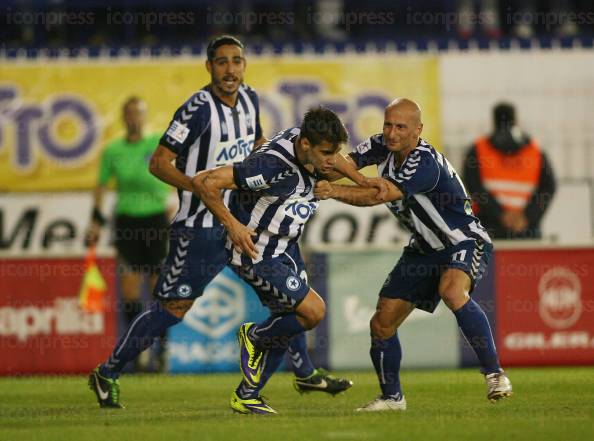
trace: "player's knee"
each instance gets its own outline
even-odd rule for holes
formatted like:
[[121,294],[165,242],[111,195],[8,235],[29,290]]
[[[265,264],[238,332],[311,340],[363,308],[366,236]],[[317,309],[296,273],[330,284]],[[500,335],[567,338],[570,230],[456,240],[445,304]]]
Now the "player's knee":
[[182,320],[185,315],[191,308],[193,304],[194,300],[160,300],[162,307],[171,314],[175,316]]
[[324,301],[320,297],[316,295],[316,298],[312,298],[308,301],[306,305],[299,305],[301,306],[298,311],[298,315],[303,326],[307,329],[312,329],[325,317],[326,307]]
[[370,321],[370,329],[372,337],[373,338],[381,340],[385,340],[390,338],[394,335],[396,331],[396,327],[392,325],[388,325],[382,324],[378,318],[375,314]]
[[304,327],[309,330],[315,328],[324,317],[325,315],[325,305],[322,304],[321,308],[316,308],[309,311],[306,315],[302,316],[304,319]]
[[469,296],[462,286],[453,283],[447,285],[440,289],[439,294],[442,299],[446,305],[450,310],[455,311],[462,307],[468,300]]

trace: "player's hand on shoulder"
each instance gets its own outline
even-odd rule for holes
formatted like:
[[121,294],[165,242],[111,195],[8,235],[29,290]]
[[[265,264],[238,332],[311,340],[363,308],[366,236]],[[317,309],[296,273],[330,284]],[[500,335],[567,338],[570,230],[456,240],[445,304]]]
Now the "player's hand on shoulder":
[[363,183],[363,187],[374,188],[378,190],[377,198],[382,201],[386,201],[389,193],[389,187],[388,182],[384,179],[380,177],[366,177]]
[[227,228],[228,235],[234,246],[237,251],[245,254],[252,259],[256,259],[258,256],[256,248],[252,238],[258,234],[254,231],[237,221]]
[[322,180],[317,182],[314,191],[314,196],[321,200],[325,200],[333,197],[333,189],[331,183],[326,180]]

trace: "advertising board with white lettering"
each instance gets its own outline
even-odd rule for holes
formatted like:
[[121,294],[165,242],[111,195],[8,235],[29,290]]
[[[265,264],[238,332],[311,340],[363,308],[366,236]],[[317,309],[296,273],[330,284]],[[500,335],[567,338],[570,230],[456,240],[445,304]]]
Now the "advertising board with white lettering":
[[1,354],[0,375],[86,373],[109,355],[116,339],[116,318],[114,294],[115,264],[113,259],[98,259],[97,263],[107,284],[104,311],[88,313],[80,309],[78,296],[85,268],[83,259],[0,259],[0,350]]
[[496,253],[496,295],[497,341],[499,352],[504,365],[565,365],[594,363],[594,249],[578,249],[532,250],[501,250]]
[[[402,249],[395,249],[391,251],[379,250],[361,252],[333,251],[327,254],[327,312],[329,345],[327,345],[329,366],[334,369],[371,369],[372,365],[369,357],[370,339],[369,322],[375,310],[379,292],[387,276],[394,266],[402,253]],[[453,315],[442,302],[432,314],[418,310],[413,311],[398,331],[405,353],[402,363],[403,368],[458,367],[460,362],[460,347],[458,339],[458,327]]]
[[[62,256],[85,255],[84,235],[89,223],[93,196],[87,192],[49,193],[7,193],[0,200],[0,256],[22,257],[27,256]],[[399,245],[404,246],[407,242],[409,233],[399,226],[393,215],[383,206],[370,207],[365,209],[349,206],[336,201],[322,201],[319,208],[307,223],[302,240],[303,246],[314,245],[335,244],[349,246],[380,245]],[[97,250],[99,254],[112,253],[110,229],[107,224],[101,237]],[[103,212],[108,218],[115,201],[113,193],[107,193]],[[175,205],[175,199],[170,205]]]

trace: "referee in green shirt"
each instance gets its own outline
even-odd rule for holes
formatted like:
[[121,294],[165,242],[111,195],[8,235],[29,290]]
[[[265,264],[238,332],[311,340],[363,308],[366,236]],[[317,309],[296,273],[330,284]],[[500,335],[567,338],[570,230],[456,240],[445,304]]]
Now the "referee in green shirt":
[[120,290],[123,297],[123,310],[128,324],[142,311],[141,294],[143,275],[149,275],[151,292],[157,280],[161,263],[167,254],[168,234],[167,198],[170,191],[170,187],[150,174],[148,167],[150,158],[155,148],[159,143],[160,135],[156,134],[145,135],[143,131],[147,110],[146,102],[137,97],[131,97],[123,104],[123,118],[126,128],[126,134],[124,138],[113,141],[105,148],[101,158],[98,183],[94,191],[94,200],[91,223],[87,236],[87,244],[94,245],[99,239],[101,227],[107,222],[101,211],[104,194],[110,181],[115,180],[117,195],[115,211],[115,229],[114,236],[117,253]]

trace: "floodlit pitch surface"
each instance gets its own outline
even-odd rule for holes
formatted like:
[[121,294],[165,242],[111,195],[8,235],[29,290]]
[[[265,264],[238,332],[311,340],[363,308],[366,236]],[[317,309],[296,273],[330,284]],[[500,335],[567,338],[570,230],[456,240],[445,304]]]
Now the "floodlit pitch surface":
[[345,440],[547,440],[594,439],[594,368],[564,368],[520,369],[507,370],[516,394],[511,398],[493,405],[486,400],[484,379],[475,370],[405,371],[402,376],[409,409],[405,412],[355,413],[354,409],[377,395],[378,387],[373,372],[344,373],[356,383],[347,393],[334,397],[321,394],[299,395],[293,390],[289,373],[277,374],[264,391],[270,404],[279,412],[278,416],[264,417],[233,414],[228,405],[229,396],[240,375],[162,376],[153,375],[125,376],[121,379],[124,410],[101,410],[83,377],[0,378],[0,440],[115,440],[138,441],[161,440]]

